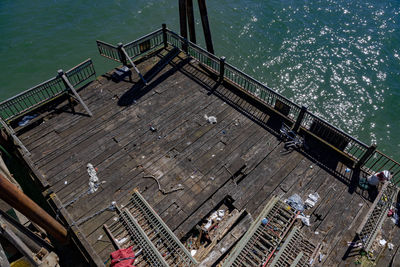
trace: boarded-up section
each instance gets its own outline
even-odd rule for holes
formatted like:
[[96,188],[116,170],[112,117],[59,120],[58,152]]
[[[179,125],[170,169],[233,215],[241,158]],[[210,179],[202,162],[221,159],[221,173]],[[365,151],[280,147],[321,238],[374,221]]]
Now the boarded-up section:
[[330,127],[321,121],[317,120],[314,120],[312,124],[311,123],[310,131],[321,138],[329,143],[338,149],[342,151],[345,149],[348,144],[348,139],[343,135],[334,129]]

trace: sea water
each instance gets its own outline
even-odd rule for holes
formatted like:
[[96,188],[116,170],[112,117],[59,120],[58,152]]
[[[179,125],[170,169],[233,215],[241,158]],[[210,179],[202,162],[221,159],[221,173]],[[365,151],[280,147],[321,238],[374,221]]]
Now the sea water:
[[[225,56],[229,62],[300,105],[305,105],[312,111],[367,144],[377,143],[380,150],[400,161],[400,0],[312,0],[308,1],[270,0],[266,1],[220,0],[208,0],[207,7],[216,56]],[[95,42],[96,38],[110,43],[128,42],[161,27],[164,22],[169,28],[179,32],[178,0],[162,1],[143,0],[49,1],[21,1],[1,0],[0,5],[0,57],[1,61],[0,82],[0,101],[10,97],[55,75],[58,69],[67,70],[87,58],[92,57],[98,76],[114,67],[116,63],[99,56]],[[196,1],[194,1],[198,43],[204,47],[204,40]]]

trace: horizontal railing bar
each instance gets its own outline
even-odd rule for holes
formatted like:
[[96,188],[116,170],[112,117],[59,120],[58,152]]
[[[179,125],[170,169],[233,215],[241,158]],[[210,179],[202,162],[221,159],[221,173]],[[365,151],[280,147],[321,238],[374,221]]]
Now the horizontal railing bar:
[[25,94],[36,89],[41,86],[45,85],[45,84],[55,80],[59,78],[60,77],[53,77],[43,82],[28,89],[19,93],[16,95],[5,100],[0,103],[0,106],[8,102],[17,98],[24,95]]
[[91,58],[89,58],[84,61],[73,67],[64,73],[68,74],[78,68],[82,66],[91,61]]
[[162,33],[162,29],[158,29],[150,33],[135,40],[123,45],[124,49],[125,48],[132,45],[133,44],[140,42],[147,38],[152,36],[153,35],[157,35],[158,33]]
[[191,46],[196,48],[200,50],[201,52],[205,54],[209,57],[217,61],[219,61],[219,58],[213,54],[210,53],[201,47],[195,44],[190,41],[179,35],[173,31],[169,29],[167,29],[167,32],[170,33],[185,43],[186,42]]
[[107,46],[109,46],[113,48],[117,49],[118,47],[108,43],[100,40],[96,40],[96,42],[103,44]]
[[259,81],[245,73],[241,71],[235,67],[228,63],[225,63],[226,66],[230,68],[231,68],[245,77],[256,84],[257,85],[265,89],[266,89],[273,94],[274,94],[287,101],[291,104],[297,108],[301,109],[301,106],[295,103],[279,93],[275,91],[263,84]]

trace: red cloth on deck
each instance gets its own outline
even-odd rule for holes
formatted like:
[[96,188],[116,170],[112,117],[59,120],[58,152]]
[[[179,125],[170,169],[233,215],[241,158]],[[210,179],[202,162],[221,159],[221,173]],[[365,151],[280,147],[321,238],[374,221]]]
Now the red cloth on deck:
[[122,249],[112,252],[110,256],[111,256],[111,267],[132,267],[135,260],[135,253],[133,252],[133,248],[132,246],[125,249]]

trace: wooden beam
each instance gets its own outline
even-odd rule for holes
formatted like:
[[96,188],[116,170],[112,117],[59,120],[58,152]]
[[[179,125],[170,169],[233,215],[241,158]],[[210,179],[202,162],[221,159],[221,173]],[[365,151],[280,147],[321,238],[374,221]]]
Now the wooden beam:
[[186,39],[187,39],[187,33],[186,10],[186,0],[179,0],[179,8],[180,26],[180,35]]
[[190,41],[193,43],[196,43],[195,23],[194,17],[193,6],[193,1],[191,0],[186,0],[187,8],[187,14],[189,30]]
[[18,251],[22,253],[31,264],[33,266],[39,266],[40,262],[35,255],[26,245],[4,222],[3,222],[0,217],[0,229],[1,235],[5,237],[10,243],[14,245],[14,246]]
[[198,0],[199,9],[201,17],[203,29],[207,50],[209,52],[212,54],[214,54],[214,50],[212,41],[210,28],[209,25],[208,17],[207,13],[207,9],[205,0]]
[[2,247],[0,243],[0,266],[6,267],[10,267],[10,265],[4,251],[3,247]]

